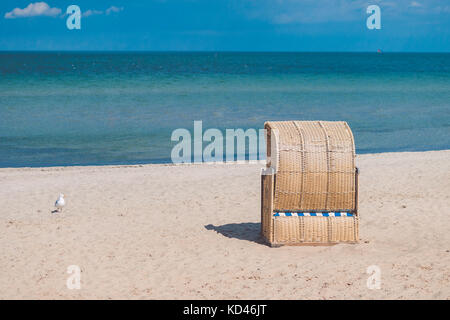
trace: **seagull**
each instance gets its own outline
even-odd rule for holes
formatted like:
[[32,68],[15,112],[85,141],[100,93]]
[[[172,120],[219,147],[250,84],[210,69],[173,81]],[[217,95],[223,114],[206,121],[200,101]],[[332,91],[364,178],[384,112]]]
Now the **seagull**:
[[58,212],[62,212],[62,208],[66,205],[65,204],[64,194],[60,194],[58,199],[57,199],[55,203],[55,207],[56,207]]

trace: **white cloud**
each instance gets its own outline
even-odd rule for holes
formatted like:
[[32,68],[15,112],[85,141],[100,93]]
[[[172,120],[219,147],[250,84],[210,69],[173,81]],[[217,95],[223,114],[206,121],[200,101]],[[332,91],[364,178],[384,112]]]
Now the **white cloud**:
[[111,12],[118,12],[123,11],[124,8],[122,7],[118,7],[112,6],[110,7],[105,11],[108,16]]
[[82,13],[83,18],[84,17],[88,17],[94,15],[99,15],[103,14],[103,11],[99,10],[94,10],[96,9],[92,10],[90,9]]
[[421,0],[326,0],[319,1],[315,0],[229,0],[233,9],[251,20],[260,20],[269,22],[273,24],[280,25],[337,22],[364,21],[367,17],[366,9],[368,5],[377,5],[381,8],[382,16],[398,19],[412,14],[419,15],[448,13],[448,0],[429,0],[425,1]]
[[57,8],[51,8],[47,3],[43,2],[38,2],[34,3],[30,3],[25,9],[16,8],[9,12],[5,13],[4,18],[9,19],[26,17],[41,16],[46,16],[55,17],[61,14],[61,9]]
[[82,15],[83,17],[87,17],[95,15],[104,15],[102,14],[110,15],[111,13],[115,13],[123,11],[124,8],[123,7],[119,7],[111,6],[104,11],[100,10],[90,9],[86,11],[84,11]]
[[[367,0],[324,0],[320,1],[314,0],[266,0],[252,1],[245,1],[244,11],[247,16],[252,19],[267,20],[272,23],[282,25],[286,24],[307,23],[333,22],[342,21],[350,21],[360,19],[361,15],[365,15],[366,4]],[[370,0],[371,4],[379,4],[380,0]],[[390,1],[386,1],[386,7],[390,5]],[[240,1],[235,0],[235,4]]]

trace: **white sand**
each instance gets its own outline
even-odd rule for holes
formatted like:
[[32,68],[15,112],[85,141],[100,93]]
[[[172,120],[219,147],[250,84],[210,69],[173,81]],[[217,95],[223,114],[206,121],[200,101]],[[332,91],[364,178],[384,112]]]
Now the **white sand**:
[[[260,243],[259,237],[260,201],[260,164],[170,166],[158,165],[133,166],[0,169],[0,298],[122,298],[267,299],[334,299],[415,298],[450,299],[450,151],[361,155],[356,159],[361,170],[360,187],[361,243],[356,245],[343,244],[323,247],[291,247],[271,248]],[[66,286],[68,265],[79,265],[82,269],[80,290],[69,290]],[[374,264],[381,268],[381,290],[368,290],[366,268]],[[53,204],[60,192],[66,195],[67,204],[62,214],[52,214]]]

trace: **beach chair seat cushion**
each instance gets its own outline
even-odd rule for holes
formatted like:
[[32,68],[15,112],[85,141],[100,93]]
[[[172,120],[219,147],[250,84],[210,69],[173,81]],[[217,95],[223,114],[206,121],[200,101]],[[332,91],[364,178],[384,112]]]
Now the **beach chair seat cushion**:
[[274,212],[273,216],[276,217],[301,217],[305,216],[318,217],[353,217],[353,213],[349,212]]

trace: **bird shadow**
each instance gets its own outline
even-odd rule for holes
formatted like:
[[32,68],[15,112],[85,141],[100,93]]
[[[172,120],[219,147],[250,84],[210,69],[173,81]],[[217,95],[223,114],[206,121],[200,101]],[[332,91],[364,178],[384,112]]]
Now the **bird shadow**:
[[253,223],[247,222],[249,223],[234,223],[217,226],[210,224],[203,226],[208,230],[212,230],[228,238],[232,238],[254,242],[260,244],[264,244],[264,241],[261,236],[260,231],[261,223]]

